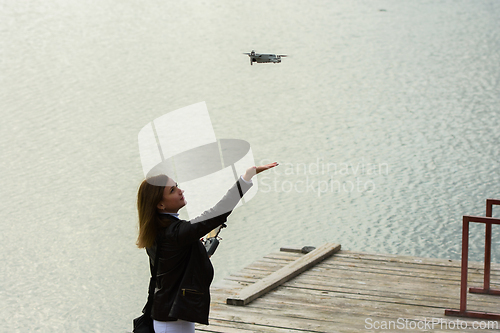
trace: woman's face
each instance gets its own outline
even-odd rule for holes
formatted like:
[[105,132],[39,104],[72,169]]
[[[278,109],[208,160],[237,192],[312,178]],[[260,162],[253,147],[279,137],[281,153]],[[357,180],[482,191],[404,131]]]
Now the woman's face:
[[172,213],[176,213],[183,207],[187,204],[187,203],[183,195],[184,191],[180,189],[174,181],[170,178],[169,178],[164,190],[162,200],[158,203],[157,208],[159,212]]

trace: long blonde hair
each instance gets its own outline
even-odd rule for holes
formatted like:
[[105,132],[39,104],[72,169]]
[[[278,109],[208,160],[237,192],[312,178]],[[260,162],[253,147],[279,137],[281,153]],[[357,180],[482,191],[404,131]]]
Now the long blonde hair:
[[154,243],[157,235],[160,223],[157,208],[158,203],[162,200],[164,190],[169,178],[165,175],[160,175],[152,178],[144,180],[141,184],[138,191],[137,205],[139,221],[139,235],[136,243],[139,248],[151,247]]

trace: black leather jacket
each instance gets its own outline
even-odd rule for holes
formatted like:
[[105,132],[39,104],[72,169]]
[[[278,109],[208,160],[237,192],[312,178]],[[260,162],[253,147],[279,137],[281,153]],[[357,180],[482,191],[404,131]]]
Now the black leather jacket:
[[[160,215],[163,223],[168,226],[161,229],[158,241],[159,247],[159,263],[157,275],[157,280],[152,311],[152,319],[159,321],[174,321],[179,319],[208,325],[208,321],[210,302],[209,288],[213,278],[214,271],[205,249],[200,239],[219,225],[223,224],[242,196],[252,185],[240,179],[214,207],[191,221],[180,220],[171,215]],[[152,247],[146,249],[150,259],[150,264],[153,266],[157,243]]]

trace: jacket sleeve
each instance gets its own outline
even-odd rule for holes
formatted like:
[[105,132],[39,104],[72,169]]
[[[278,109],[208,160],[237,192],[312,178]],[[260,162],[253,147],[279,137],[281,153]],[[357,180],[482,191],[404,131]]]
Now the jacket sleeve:
[[192,220],[177,224],[174,233],[177,234],[176,237],[179,244],[187,244],[198,240],[205,235],[218,226],[226,222],[228,217],[243,195],[250,189],[253,184],[240,178],[227,192],[221,200],[213,207]]

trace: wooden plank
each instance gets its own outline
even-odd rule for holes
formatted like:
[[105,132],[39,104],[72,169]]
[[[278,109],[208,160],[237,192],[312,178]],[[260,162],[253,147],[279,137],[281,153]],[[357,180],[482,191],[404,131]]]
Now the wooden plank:
[[225,326],[215,325],[217,324],[210,323],[210,325],[204,325],[196,324],[195,327],[195,331],[196,333],[200,332],[221,333],[251,333],[255,332],[253,330],[243,329]]
[[252,285],[245,288],[239,294],[227,298],[227,304],[243,306],[278,286],[303,272],[317,263],[337,252],[341,249],[341,244],[335,244],[327,243],[275,272]]
[[[375,269],[393,271],[417,272],[426,274],[426,272],[437,272],[451,276],[460,277],[461,270],[460,267],[442,267],[436,268],[436,266],[421,266],[423,265],[416,266],[404,264],[398,264],[386,262],[353,261],[338,260],[334,261],[331,260],[321,263],[321,267],[335,269],[354,269],[358,270]],[[483,276],[483,270],[479,269],[469,269],[468,274],[476,274],[479,276]],[[499,271],[491,271],[490,275],[493,280],[500,278]]]
[[[446,259],[434,258],[430,258],[407,256],[400,255],[394,254],[373,254],[369,253],[357,252],[346,250],[342,250],[337,253],[335,257],[341,258],[345,257],[346,258],[365,259],[377,261],[405,263],[420,265],[427,265],[461,267],[461,260]],[[480,262],[468,261],[469,268],[484,268],[484,263]],[[500,264],[491,262],[491,270],[500,270]]]
[[255,321],[255,316],[250,320],[246,319],[238,318],[236,322],[234,318],[230,320],[218,319],[211,318],[209,326],[200,325],[196,325],[196,332],[230,333],[254,333],[258,332],[260,333],[264,332],[269,333],[296,333],[315,332],[313,331],[305,331],[300,329],[298,330],[288,327],[279,327],[275,325],[261,325],[260,321]]
[[[390,277],[400,277],[411,278],[415,277],[437,281],[441,281],[444,283],[460,282],[460,272],[455,272],[455,274],[451,274],[435,270],[413,270],[402,267],[398,269],[386,269],[383,267],[349,266],[327,266],[315,267],[309,271],[311,274],[322,275],[329,275],[346,274],[347,277],[351,274],[361,274],[365,275],[374,274],[381,274]],[[468,281],[472,283],[480,283],[484,278],[483,274],[471,271],[468,274]],[[491,280],[492,285],[496,283]],[[322,271],[326,273],[321,274]],[[257,276],[259,274],[253,273]]]

